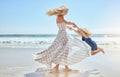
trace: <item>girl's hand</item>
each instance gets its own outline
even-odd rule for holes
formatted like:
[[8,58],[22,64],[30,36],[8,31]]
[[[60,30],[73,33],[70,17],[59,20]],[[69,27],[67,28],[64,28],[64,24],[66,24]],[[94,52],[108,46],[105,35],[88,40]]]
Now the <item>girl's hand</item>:
[[78,27],[74,22],[73,25],[74,28],[78,28]]

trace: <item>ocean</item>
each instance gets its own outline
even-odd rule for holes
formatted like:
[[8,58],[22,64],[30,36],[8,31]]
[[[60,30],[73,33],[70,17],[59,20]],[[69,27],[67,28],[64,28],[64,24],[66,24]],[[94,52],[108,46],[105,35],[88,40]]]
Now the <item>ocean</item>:
[[[56,36],[55,34],[1,34],[0,37],[0,48],[41,48],[48,47],[54,40]],[[120,40],[120,35],[108,34],[94,34],[90,37],[95,41],[96,41],[98,45],[105,46],[114,45],[114,46],[118,45],[116,46],[120,45],[120,41],[119,38]],[[72,35],[72,36],[77,38],[81,40],[81,37],[77,35]]]

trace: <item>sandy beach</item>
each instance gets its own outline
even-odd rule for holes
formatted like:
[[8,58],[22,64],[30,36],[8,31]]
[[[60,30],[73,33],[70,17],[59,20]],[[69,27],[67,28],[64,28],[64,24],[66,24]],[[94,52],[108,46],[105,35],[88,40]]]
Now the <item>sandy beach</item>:
[[[1,48],[0,51],[0,77],[24,77],[24,74],[28,73],[33,72],[38,68],[39,68],[43,67],[38,63],[33,60],[33,56],[32,54],[39,51],[41,49],[37,48]],[[86,59],[83,61],[75,65],[71,66],[71,68],[78,69],[80,69],[81,73],[86,73],[84,72],[92,69],[98,69],[101,73],[102,75],[98,77],[104,77],[108,76],[112,77],[112,75],[118,77],[120,76],[119,74],[120,68],[119,66],[120,64],[119,56],[120,52],[119,53],[120,49],[118,48],[104,48],[104,49],[106,53],[104,56],[102,53],[100,53],[98,54],[87,59]],[[90,77],[94,77],[92,74]],[[69,75],[68,77],[70,77]]]
[[0,51],[0,77],[23,77],[25,73],[27,73],[37,70],[35,69],[41,66],[36,62],[33,61],[33,59],[32,54],[37,51],[39,51],[39,49],[34,49],[28,48],[30,49],[24,48],[1,48]]

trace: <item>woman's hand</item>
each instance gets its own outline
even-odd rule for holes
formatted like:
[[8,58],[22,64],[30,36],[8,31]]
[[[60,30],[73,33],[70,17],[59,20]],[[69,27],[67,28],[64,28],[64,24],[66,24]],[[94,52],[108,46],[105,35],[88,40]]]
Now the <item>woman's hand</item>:
[[73,22],[67,22],[67,24],[71,24],[72,26]]
[[74,29],[69,26],[66,27],[70,30],[72,30]]

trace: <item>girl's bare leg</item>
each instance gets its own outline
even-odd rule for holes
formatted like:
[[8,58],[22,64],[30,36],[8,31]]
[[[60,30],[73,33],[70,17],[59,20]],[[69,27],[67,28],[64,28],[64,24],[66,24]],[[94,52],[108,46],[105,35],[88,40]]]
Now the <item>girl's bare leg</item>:
[[91,50],[91,55],[94,55],[100,52],[102,52],[104,54],[105,53],[103,49],[101,48],[96,49],[98,50],[92,51]]
[[104,54],[105,53],[103,49],[102,48],[98,48],[99,50],[100,51]]

